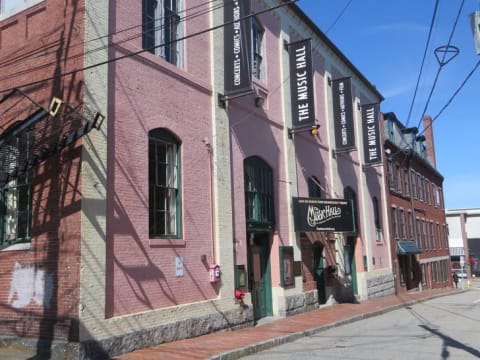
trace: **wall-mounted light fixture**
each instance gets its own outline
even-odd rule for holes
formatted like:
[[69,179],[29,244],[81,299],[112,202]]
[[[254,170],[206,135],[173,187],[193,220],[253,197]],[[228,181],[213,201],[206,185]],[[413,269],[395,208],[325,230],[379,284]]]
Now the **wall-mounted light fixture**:
[[265,97],[261,95],[257,89],[253,89],[251,90],[240,94],[234,95],[226,95],[218,93],[218,97],[217,102],[218,106],[225,109],[229,100],[231,100],[250,95],[255,95],[254,99],[254,103],[256,107],[263,107],[263,106],[265,102]]
[[303,127],[288,128],[288,138],[291,139],[292,139],[294,134],[296,133],[305,132],[310,132],[311,135],[314,136],[318,135],[320,125],[318,124],[312,124],[314,125],[302,126]]
[[263,107],[265,100],[266,99],[262,96],[258,94],[257,95],[255,98],[255,106],[258,107]]

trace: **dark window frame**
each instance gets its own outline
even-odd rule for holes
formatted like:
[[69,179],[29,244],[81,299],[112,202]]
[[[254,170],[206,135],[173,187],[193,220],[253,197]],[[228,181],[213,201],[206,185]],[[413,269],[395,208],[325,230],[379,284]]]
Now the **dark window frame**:
[[244,169],[245,213],[247,225],[250,229],[267,230],[272,230],[275,225],[274,185],[272,168],[264,161],[258,157],[255,156],[244,159]]
[[148,156],[149,163],[148,167],[149,197],[149,237],[153,239],[158,238],[178,239],[182,237],[182,205],[180,161],[181,159],[181,141],[168,130],[163,128],[157,128],[149,131]]

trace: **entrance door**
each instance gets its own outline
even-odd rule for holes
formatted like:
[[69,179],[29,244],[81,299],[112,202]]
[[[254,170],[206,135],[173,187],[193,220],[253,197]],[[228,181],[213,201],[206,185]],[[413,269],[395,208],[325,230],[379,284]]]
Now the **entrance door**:
[[322,254],[324,248],[319,244],[313,244],[314,268],[314,276],[316,281],[318,296],[318,300],[319,304],[325,304],[326,302],[325,280],[325,276],[324,261]]
[[347,239],[347,244],[345,247],[344,251],[345,251],[347,256],[348,256],[347,260],[349,267],[349,272],[346,272],[347,275],[351,275],[353,291],[353,296],[358,295],[357,274],[356,270],[355,251],[356,238],[353,236],[348,236]]
[[250,235],[249,252],[249,285],[252,297],[253,310],[254,314],[254,320],[273,315],[272,306],[271,281],[269,259],[269,233],[264,234],[255,234],[252,240]]

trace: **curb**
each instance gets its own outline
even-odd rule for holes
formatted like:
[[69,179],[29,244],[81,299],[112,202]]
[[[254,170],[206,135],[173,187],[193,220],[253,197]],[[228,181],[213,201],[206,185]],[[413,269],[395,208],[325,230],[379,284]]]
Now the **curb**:
[[460,290],[450,293],[434,295],[420,299],[413,300],[403,303],[386,307],[382,309],[376,310],[370,312],[357,315],[328,324],[316,327],[263,341],[255,344],[245,346],[235,349],[226,351],[217,355],[212,356],[207,359],[212,360],[234,360],[282,345],[306,337],[311,336],[317,333],[337,327],[380,315],[403,308],[407,308],[413,305],[437,298],[454,295],[467,291],[467,289]]

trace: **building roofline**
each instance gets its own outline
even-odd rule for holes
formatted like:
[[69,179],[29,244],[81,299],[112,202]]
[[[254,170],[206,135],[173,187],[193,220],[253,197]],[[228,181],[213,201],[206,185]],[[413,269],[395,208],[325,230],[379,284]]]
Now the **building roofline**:
[[366,84],[370,91],[371,91],[379,98],[380,102],[384,100],[383,96],[377,89],[355,66],[339,49],[319,28],[295,3],[290,3],[289,8],[310,28],[320,39],[322,41],[345,63],[360,80]]
[[480,215],[480,208],[460,208],[458,209],[451,209],[447,210],[446,208],[445,212],[446,216],[451,215],[456,215],[465,214],[469,215],[471,214]]
[[[431,164],[424,158],[415,151],[410,150],[412,149],[408,149],[408,156],[412,156],[410,155],[413,154],[413,157],[416,162],[428,168],[428,170],[438,176],[441,180],[443,183],[444,178],[442,174]],[[389,144],[388,145],[389,147],[394,149],[393,153],[398,153],[403,152],[401,148],[396,144],[392,141],[388,139],[385,139],[385,145]]]

